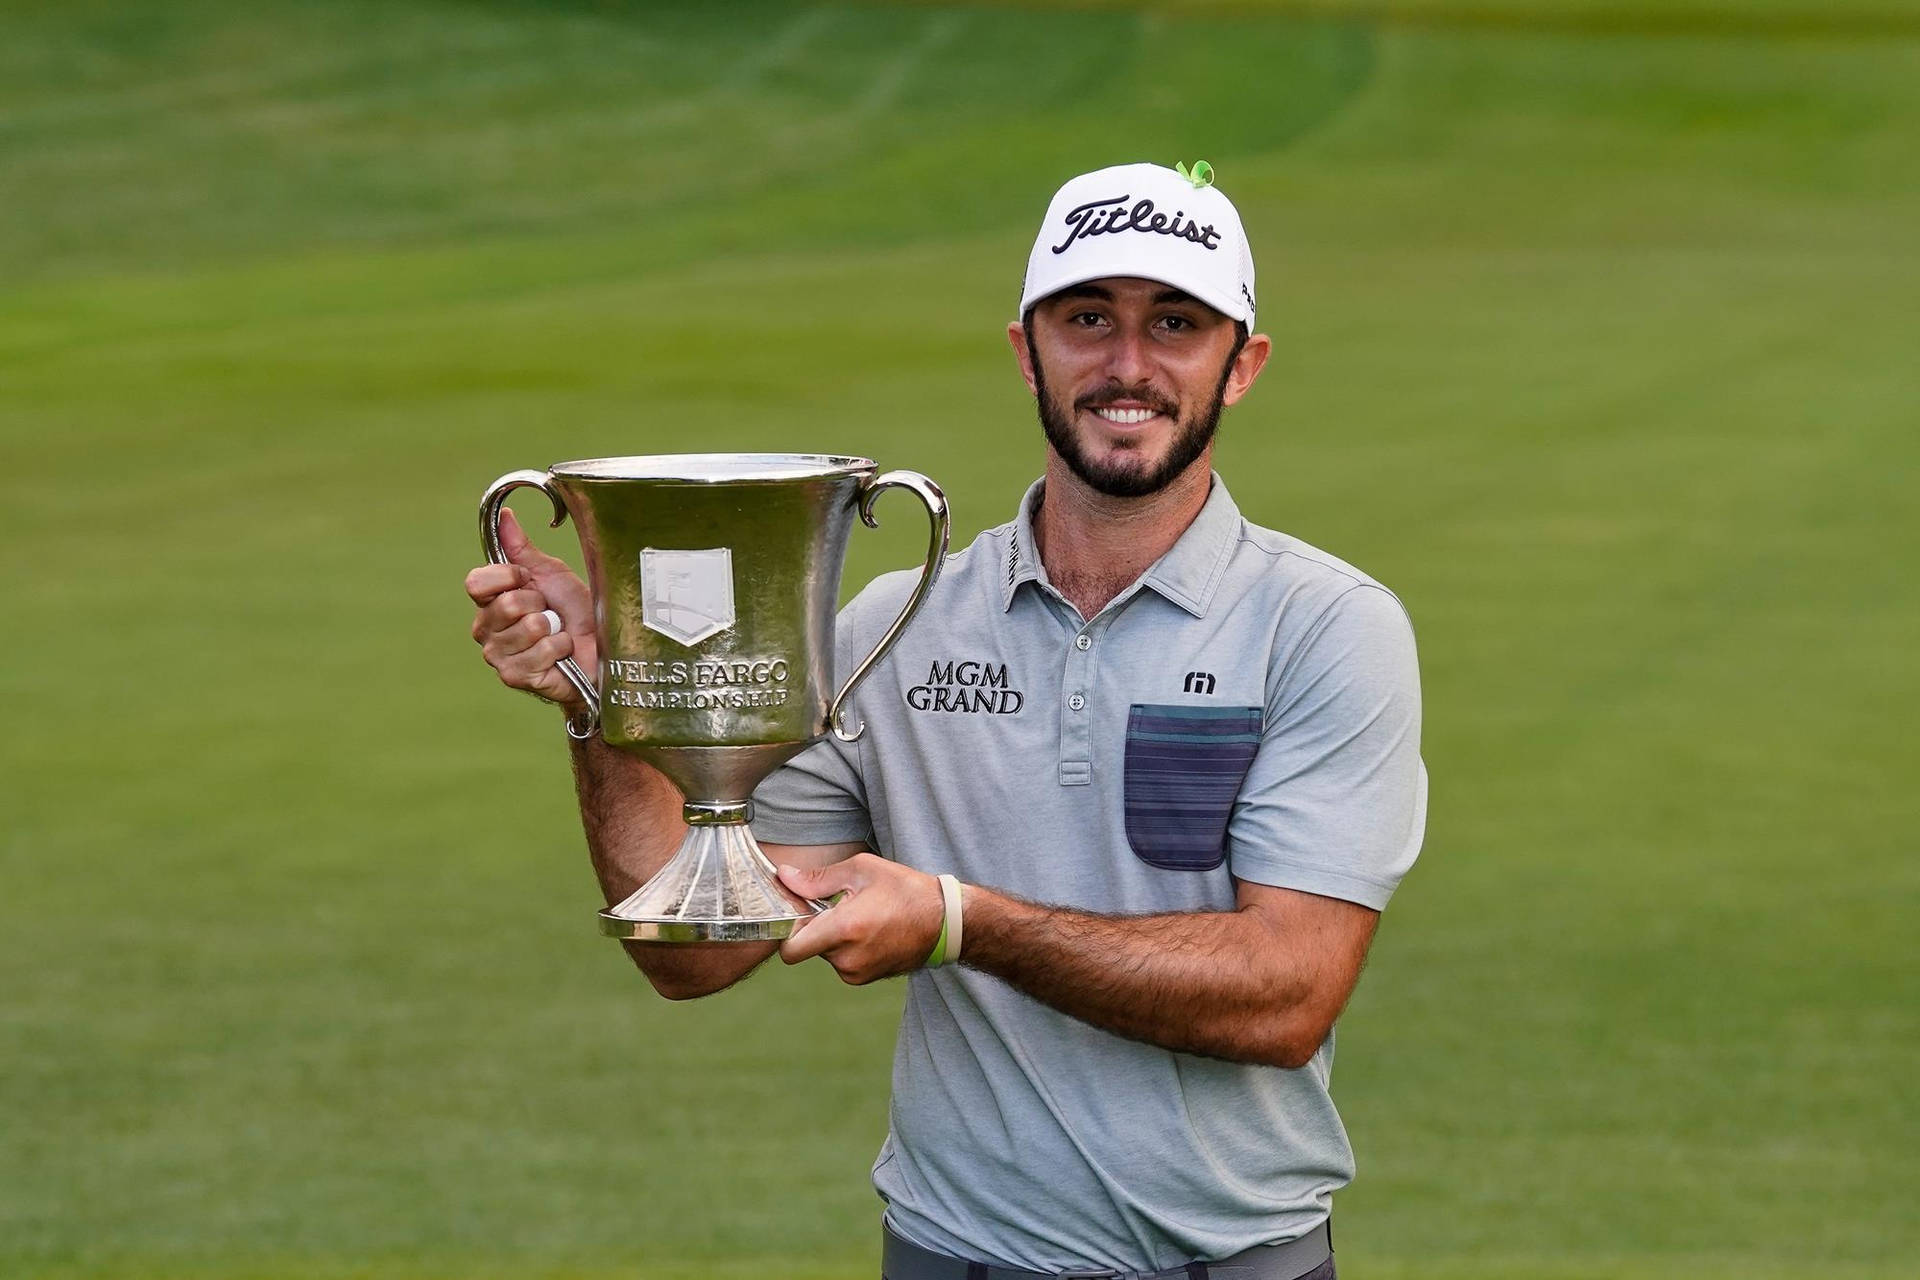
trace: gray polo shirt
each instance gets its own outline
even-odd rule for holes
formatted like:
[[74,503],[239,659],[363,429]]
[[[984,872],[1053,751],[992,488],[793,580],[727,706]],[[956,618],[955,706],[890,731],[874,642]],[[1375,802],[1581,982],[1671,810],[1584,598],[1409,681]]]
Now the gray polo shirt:
[[[1217,475],[1205,507],[1166,556],[1089,621],[1049,585],[1031,536],[1036,483],[1016,520],[987,531],[949,560],[923,611],[856,697],[868,732],[853,746],[826,739],[769,778],[756,794],[755,834],[766,843],[860,842],[901,863],[1052,904],[1111,914],[1232,910],[1236,878],[1383,907],[1422,843],[1426,795],[1414,637],[1399,601],[1365,574],[1295,539],[1245,522]],[[961,966],[912,973],[895,1054],[890,1130],[872,1172],[892,1229],[917,1244],[957,1256],[1035,1270],[1160,1268],[1292,1238],[1318,1224],[1353,1171],[1351,1150],[1328,1092],[1333,1037],[1299,1070],[1230,1063],[1124,1039],[1051,1009],[990,976]],[[902,607],[917,574],[881,576],[839,615],[836,669],[848,672]]]

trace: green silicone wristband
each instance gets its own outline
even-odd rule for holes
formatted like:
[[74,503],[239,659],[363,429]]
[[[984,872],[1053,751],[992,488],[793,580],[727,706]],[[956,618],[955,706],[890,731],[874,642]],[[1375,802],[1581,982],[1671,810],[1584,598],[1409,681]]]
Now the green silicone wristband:
[[939,967],[945,963],[947,942],[947,927],[943,917],[941,929],[935,944],[925,964],[927,968]]

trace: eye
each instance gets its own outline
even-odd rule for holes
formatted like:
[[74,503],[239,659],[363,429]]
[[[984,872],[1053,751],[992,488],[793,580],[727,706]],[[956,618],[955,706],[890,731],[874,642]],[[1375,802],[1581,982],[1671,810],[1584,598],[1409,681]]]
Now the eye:
[[1104,318],[1100,313],[1090,310],[1076,313],[1069,317],[1068,323],[1074,327],[1091,328],[1104,323]]
[[1172,333],[1185,333],[1193,331],[1196,326],[1187,316],[1176,314],[1161,317],[1160,323],[1163,328]]

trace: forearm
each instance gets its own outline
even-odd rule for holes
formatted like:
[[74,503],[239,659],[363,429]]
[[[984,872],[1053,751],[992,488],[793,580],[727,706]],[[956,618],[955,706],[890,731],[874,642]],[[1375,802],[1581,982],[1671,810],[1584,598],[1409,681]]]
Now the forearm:
[[[595,738],[571,743],[572,764],[583,827],[594,870],[609,906],[638,889],[675,855],[687,830],[681,814],[683,800],[678,790],[653,767]],[[675,1000],[708,994],[737,982],[773,952],[774,944],[727,943],[723,944],[648,943],[624,941],[628,955],[660,993]]]
[[586,741],[569,740],[577,799],[593,868],[609,904],[620,901],[642,885],[671,858],[685,835],[680,794],[665,777],[646,763],[607,745],[596,736]]
[[1101,915],[1036,904],[969,884],[965,889],[963,963],[999,977],[1041,1002],[1102,1029],[1165,1048],[1239,1061],[1296,1067],[1308,1060],[1324,1038],[1332,1018],[1320,1019],[1309,964],[1276,938],[1272,924],[1253,910],[1123,917]]

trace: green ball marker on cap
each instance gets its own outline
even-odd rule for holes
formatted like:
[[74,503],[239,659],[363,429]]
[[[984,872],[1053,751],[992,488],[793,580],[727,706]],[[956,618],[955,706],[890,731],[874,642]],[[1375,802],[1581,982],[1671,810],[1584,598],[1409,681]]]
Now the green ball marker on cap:
[[1178,161],[1174,166],[1176,173],[1193,185],[1196,189],[1211,186],[1214,180],[1213,167],[1206,160],[1197,160],[1190,169]]

